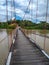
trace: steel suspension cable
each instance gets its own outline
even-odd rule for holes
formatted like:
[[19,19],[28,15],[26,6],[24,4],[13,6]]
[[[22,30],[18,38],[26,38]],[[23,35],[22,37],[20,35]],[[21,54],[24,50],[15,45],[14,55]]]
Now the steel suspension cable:
[[[46,20],[44,32],[46,32],[47,24],[46,26],[47,21],[48,9],[48,0],[47,0],[46,5]],[[44,50],[45,50],[46,38],[45,36],[44,39]],[[46,34],[45,35],[46,37]]]
[[[34,8],[30,9],[31,20],[30,21],[32,20],[33,10],[33,9]],[[32,4],[33,4],[33,0],[32,0]],[[31,29],[31,33],[32,35],[32,31]]]
[[8,21],[8,1],[6,0],[6,21]]
[[38,11],[38,0],[37,0],[37,4],[36,13],[36,23],[37,23]]
[[46,22],[47,22],[48,10],[48,0],[47,0],[46,9]]
[[14,8],[15,12],[14,17],[15,15],[15,21],[16,19],[16,6],[15,8],[16,4],[15,6],[15,0],[14,1]]
[[12,0],[11,1],[11,21],[12,19]]
[[[33,13],[33,9],[32,7],[31,14],[31,20],[32,18]],[[33,4],[33,0],[32,0],[32,4]]]
[[[8,1],[6,0],[6,22],[8,22]],[[9,48],[9,37],[7,33],[8,43],[8,50]],[[8,30],[8,26],[6,28],[6,32]],[[8,23],[6,24],[8,25]]]
[[13,0],[13,5],[14,9],[13,7],[14,11],[14,16],[16,20],[16,18],[15,7],[15,0]]
[[[37,23],[38,11],[38,0],[37,1],[36,12],[36,23]],[[35,32],[35,44],[36,42],[36,30]]]
[[[28,6],[27,7],[25,11],[27,11],[30,4],[31,0],[29,0]],[[24,13],[23,20],[24,20],[26,13]]]

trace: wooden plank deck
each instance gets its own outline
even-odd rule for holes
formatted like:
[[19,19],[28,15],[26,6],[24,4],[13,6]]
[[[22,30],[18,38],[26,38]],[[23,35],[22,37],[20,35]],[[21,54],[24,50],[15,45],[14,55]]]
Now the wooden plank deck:
[[11,49],[12,53],[12,57],[11,60],[10,65],[49,65],[49,59],[47,59],[47,57],[37,48],[35,44],[31,43],[23,34],[20,30],[18,30],[18,34],[16,40],[15,38],[15,42],[13,46],[12,47],[12,51]]

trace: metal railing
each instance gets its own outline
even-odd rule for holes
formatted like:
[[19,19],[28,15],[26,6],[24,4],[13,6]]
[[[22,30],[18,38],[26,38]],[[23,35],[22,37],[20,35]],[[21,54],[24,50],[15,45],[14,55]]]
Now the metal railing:
[[35,43],[36,45],[40,47],[40,49],[44,50],[49,56],[49,36],[47,36],[44,34],[36,33],[36,31],[34,30],[30,30],[22,29],[23,33],[28,37],[29,37],[31,41]]
[[[2,38],[0,41],[0,65],[5,65],[3,64],[9,65],[11,58],[12,52],[10,51],[9,53],[9,51],[14,39],[14,36],[16,36],[16,29],[14,29],[11,34],[7,34],[8,33],[4,30],[6,33],[6,35],[3,37]],[[3,32],[3,34],[4,34],[4,33]],[[10,59],[10,60],[9,61],[9,59]]]
[[[9,39],[10,43],[9,41],[10,47],[10,49],[9,54],[7,60],[6,65],[10,65],[12,53],[12,49],[11,51],[12,47],[13,43],[14,45],[16,34],[17,36],[17,29],[18,28],[14,29],[10,35]],[[11,41],[10,42],[10,40],[11,40]]]

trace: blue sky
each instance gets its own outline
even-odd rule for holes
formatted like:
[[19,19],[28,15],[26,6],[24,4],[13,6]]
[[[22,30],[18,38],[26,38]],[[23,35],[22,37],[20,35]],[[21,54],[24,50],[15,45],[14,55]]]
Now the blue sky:
[[[16,13],[16,19],[23,19],[23,17],[24,17],[24,19],[26,19],[26,20],[31,20],[31,21],[36,22],[36,9],[37,9],[37,0],[31,0],[30,4],[27,11],[26,11],[26,8],[27,8],[29,2],[29,0],[14,0],[15,3],[15,13]],[[37,17],[37,22],[41,21],[42,20],[42,21],[45,21],[46,20],[46,4],[47,4],[47,0],[38,0],[38,11],[37,11],[37,15],[39,16]],[[0,20],[1,22],[6,21],[6,0],[0,0]],[[14,13],[14,8],[13,5],[12,5],[12,9],[11,9],[11,1],[12,1],[12,4],[13,4],[13,0],[7,0],[8,1],[8,20],[10,20],[11,19],[11,11],[12,11],[12,13]],[[47,15],[47,22],[49,22],[49,0],[48,0],[48,15]],[[14,15],[12,14],[12,19],[14,18]],[[24,14],[25,14],[25,17],[24,17]],[[26,13],[26,14],[25,13]]]

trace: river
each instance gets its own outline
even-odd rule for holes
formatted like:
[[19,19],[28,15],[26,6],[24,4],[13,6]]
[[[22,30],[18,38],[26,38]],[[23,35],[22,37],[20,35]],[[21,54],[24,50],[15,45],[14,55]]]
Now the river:
[[[27,36],[34,42],[37,44],[35,45],[37,45],[49,55],[49,30],[48,32],[44,31],[35,30],[37,31],[33,30],[29,32],[28,32]],[[45,32],[46,32],[46,33],[45,34]]]
[[[12,30],[13,29],[9,30],[11,29],[8,30],[4,29],[0,29],[0,65],[5,65],[5,63],[6,63],[9,52],[12,42],[13,39],[15,34],[16,34],[16,29]],[[13,33],[8,33],[11,32]]]
[[[11,42],[13,40],[11,39],[11,35],[9,35],[7,34],[7,30],[6,29],[0,29],[0,65],[5,65],[5,63],[7,59],[8,53],[9,53],[9,48],[10,48],[11,44],[8,43],[13,43]],[[32,39],[33,40],[33,42],[36,42],[37,45],[40,46],[49,55],[49,33],[46,34],[46,36],[44,36],[44,34],[41,34],[39,31],[36,31],[36,35],[34,34],[34,32],[32,32],[27,35],[30,37],[30,39]],[[47,37],[46,36],[47,36]]]
[[0,29],[0,65],[4,65],[6,61],[8,54],[9,50],[8,37],[7,31],[3,29]]

